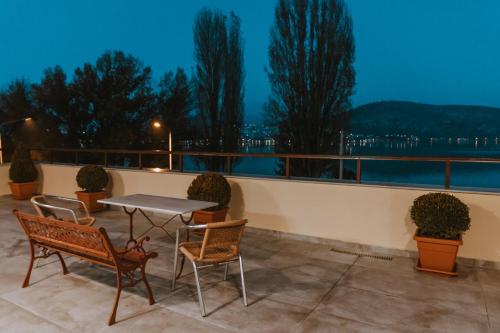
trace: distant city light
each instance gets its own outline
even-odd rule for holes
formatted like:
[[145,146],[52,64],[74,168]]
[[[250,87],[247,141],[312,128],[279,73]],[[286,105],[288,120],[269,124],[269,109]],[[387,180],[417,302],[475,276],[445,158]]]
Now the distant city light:
[[156,128],[161,128],[161,123],[159,121],[155,121],[154,123],[153,121],[153,127]]

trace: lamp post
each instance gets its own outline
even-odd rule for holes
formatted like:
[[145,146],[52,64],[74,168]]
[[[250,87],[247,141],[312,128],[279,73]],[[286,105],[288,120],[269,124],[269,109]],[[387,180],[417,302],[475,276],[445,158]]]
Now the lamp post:
[[27,122],[32,120],[32,118],[31,117],[27,117],[25,118],[21,118],[4,122],[0,124],[0,165],[2,165],[4,164],[3,157],[3,152],[2,135],[2,131],[1,133],[2,128],[8,125],[11,125],[20,122]]
[[[168,142],[169,160],[169,169],[171,172],[172,168],[173,161],[172,156],[172,134],[171,129],[167,127],[168,131]],[[161,122],[157,121],[154,121],[153,123],[153,127],[157,129],[160,129],[162,126]]]

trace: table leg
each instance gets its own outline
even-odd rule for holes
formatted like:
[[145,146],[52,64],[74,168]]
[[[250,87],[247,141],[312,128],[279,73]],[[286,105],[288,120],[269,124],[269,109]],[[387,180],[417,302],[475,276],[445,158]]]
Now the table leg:
[[126,244],[127,249],[130,243],[132,243],[136,244],[137,242],[133,235],[133,217],[137,210],[137,208],[130,211],[128,211],[126,207],[123,207],[124,212],[129,216],[129,239]]
[[[184,215],[180,215],[180,218],[183,224],[184,223],[185,225],[189,225],[192,220],[193,220],[194,212],[192,212],[189,218],[190,219],[185,220],[183,216]],[[185,261],[185,256],[182,256],[181,261],[179,272],[176,277],[176,279],[180,278],[180,277],[182,273]],[[190,238],[189,235],[189,230],[186,230],[186,242],[188,242]]]

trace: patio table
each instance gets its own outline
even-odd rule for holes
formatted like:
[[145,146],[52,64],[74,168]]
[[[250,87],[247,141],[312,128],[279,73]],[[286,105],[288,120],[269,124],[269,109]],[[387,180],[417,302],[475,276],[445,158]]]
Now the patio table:
[[[202,210],[208,208],[219,205],[213,202],[192,200],[169,197],[140,194],[129,195],[98,200],[98,202],[103,204],[122,207],[124,211],[129,217],[129,239],[126,244],[128,249],[129,243],[137,243],[137,239],[148,233],[153,229],[157,228],[161,229],[173,240],[175,239],[170,235],[166,229],[166,225],[177,217],[180,217],[181,221],[186,225],[190,223],[193,217],[193,213],[198,210]],[[133,231],[133,220],[136,212],[141,213],[151,225],[146,231],[136,238],[134,238]],[[161,223],[155,223],[145,212],[157,213],[171,216]],[[185,219],[183,215],[191,213],[189,218]]]

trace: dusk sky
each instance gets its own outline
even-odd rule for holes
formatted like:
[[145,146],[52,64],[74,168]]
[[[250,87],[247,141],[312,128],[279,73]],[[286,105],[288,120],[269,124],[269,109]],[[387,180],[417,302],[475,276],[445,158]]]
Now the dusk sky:
[[[275,0],[195,0],[183,1],[151,0],[147,1],[117,0],[48,0],[44,1],[0,0],[0,87],[4,88],[8,82],[16,78],[25,77],[31,82],[38,82],[45,68],[60,64],[70,76],[75,68],[86,62],[94,62],[105,50],[122,50],[140,58],[153,69],[155,85],[163,72],[180,66],[191,72],[193,65],[192,25],[196,13],[203,7],[218,8],[227,13],[232,10],[241,17],[245,44],[246,104],[247,120],[257,120],[270,90],[264,69],[268,62],[267,51],[275,4]],[[357,76],[356,93],[353,97],[354,105],[383,100],[403,100],[441,104],[466,104],[500,106],[500,0],[346,0],[353,18],[356,43],[356,64]]]

